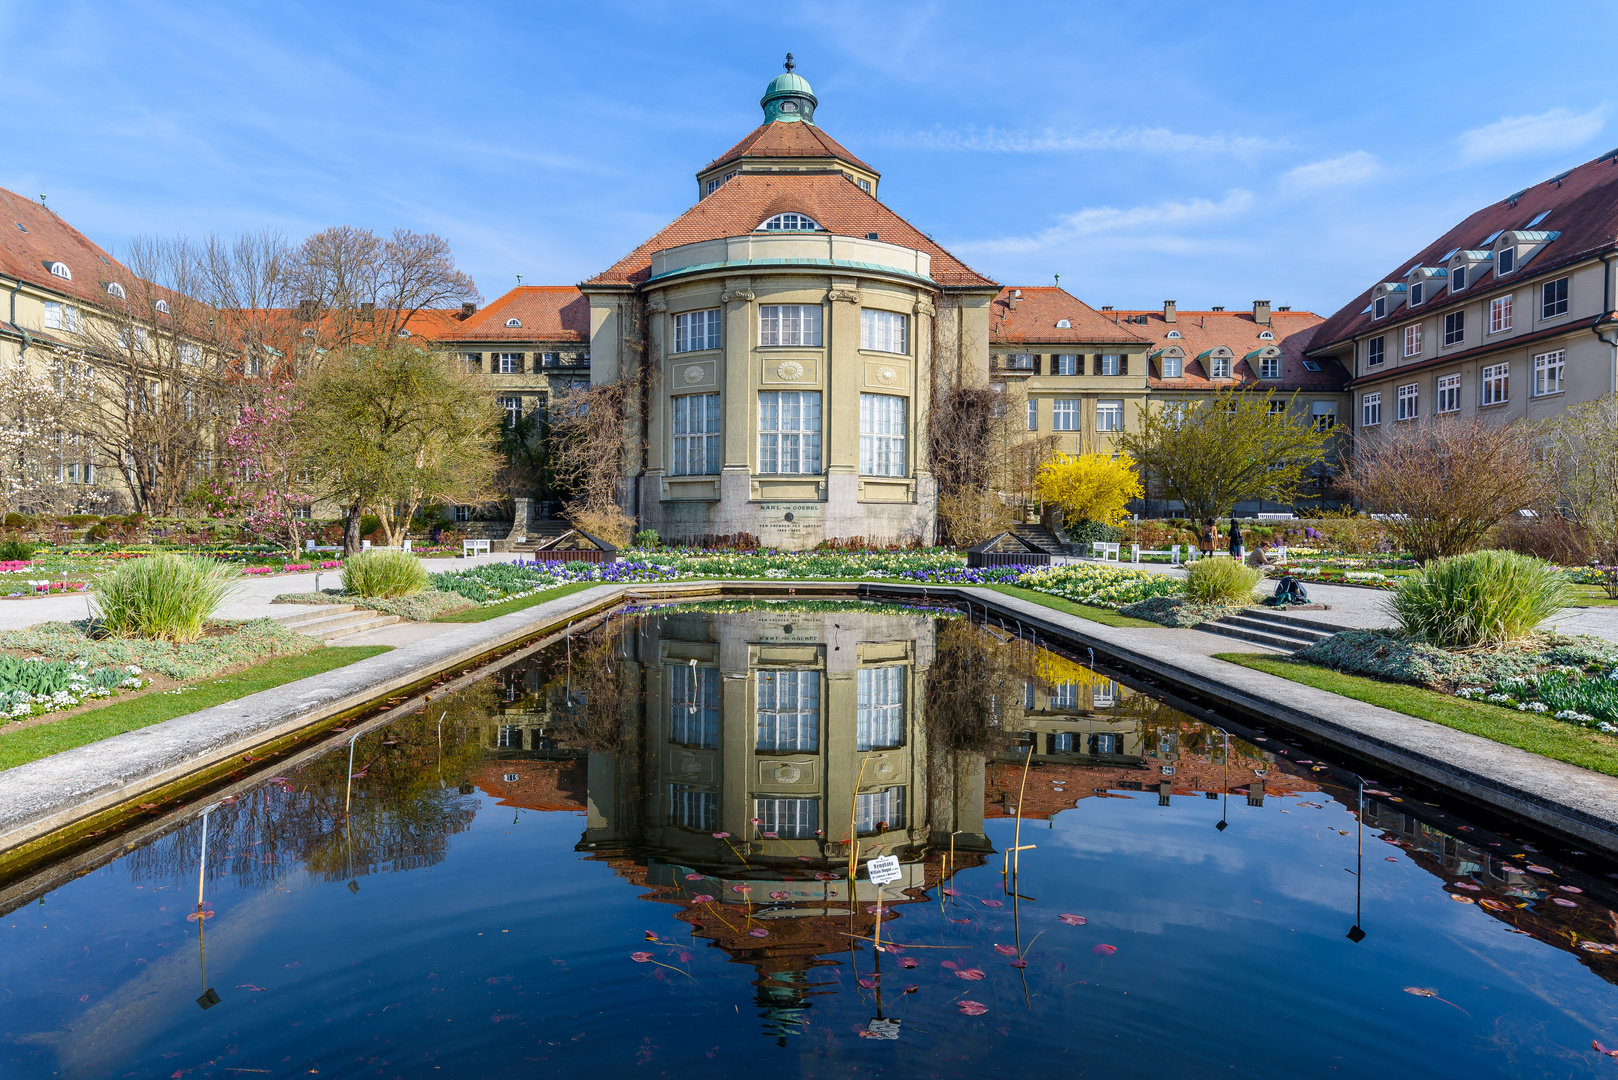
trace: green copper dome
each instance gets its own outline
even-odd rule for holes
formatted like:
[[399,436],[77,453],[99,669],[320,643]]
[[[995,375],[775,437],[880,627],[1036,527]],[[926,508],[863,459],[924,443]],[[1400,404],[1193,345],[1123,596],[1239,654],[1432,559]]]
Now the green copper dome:
[[764,110],[765,124],[776,121],[813,123],[814,110],[818,102],[807,80],[793,72],[789,53],[787,71],[775,77],[768,85],[760,103]]

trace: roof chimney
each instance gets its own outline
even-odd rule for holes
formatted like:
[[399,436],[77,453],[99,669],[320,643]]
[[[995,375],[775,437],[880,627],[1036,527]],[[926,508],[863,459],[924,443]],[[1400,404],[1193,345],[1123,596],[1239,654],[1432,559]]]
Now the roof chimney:
[[364,321],[370,321],[374,319],[375,310],[376,306],[374,302],[364,302],[360,304],[358,318]]
[[1210,312],[1223,312],[1226,310],[1224,305],[1215,305],[1210,307]]
[[313,299],[303,299],[298,302],[298,316],[301,321],[311,321],[316,318],[318,311],[318,301]]
[[1253,305],[1253,318],[1255,323],[1261,325],[1269,325],[1271,321],[1271,302],[1267,300],[1254,300]]
[[1022,290],[1020,288],[1011,290],[1008,302],[1009,308],[1014,311],[1022,299]]
[[1163,303],[1163,318],[1166,323],[1175,323],[1177,320],[1177,301],[1173,300],[1165,300]]
[[469,302],[462,302],[459,318],[462,321],[469,319],[475,314],[477,309],[476,304]]

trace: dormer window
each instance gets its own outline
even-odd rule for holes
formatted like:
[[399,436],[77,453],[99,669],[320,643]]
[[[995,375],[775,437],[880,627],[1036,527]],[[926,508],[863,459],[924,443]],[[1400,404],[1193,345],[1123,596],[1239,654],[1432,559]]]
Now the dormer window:
[[126,293],[123,286],[117,282],[109,282],[106,287],[107,294],[118,299],[126,299]]
[[1183,335],[1177,330],[1167,332],[1169,333],[1165,336],[1169,339],[1180,339]]
[[1159,365],[1162,379],[1177,379],[1183,377],[1183,354],[1177,347],[1163,351],[1159,359]]
[[1274,340],[1275,336],[1273,332],[1267,330],[1259,333],[1259,338],[1262,340]]
[[170,308],[166,300],[162,299],[158,299],[155,303],[155,310],[159,313],[166,314],[170,314]]
[[1464,263],[1451,270],[1451,292],[1457,292],[1462,290],[1466,287],[1467,271],[1467,267]]
[[1409,289],[1410,305],[1415,306],[1419,305],[1423,302],[1424,294],[1424,282],[1418,281],[1410,285]]
[[504,325],[508,328],[521,328],[522,326],[520,319],[513,317],[506,320]]
[[1505,246],[1498,251],[1496,259],[1496,275],[1503,275],[1513,271],[1515,262],[1515,248],[1511,246]]
[[1373,302],[1373,318],[1382,318],[1386,316],[1387,312],[1386,296],[1377,296]]
[[1060,329],[1072,329],[1071,319],[1060,319],[1055,323],[1055,328]]
[[805,215],[793,212],[787,212],[774,215],[763,222],[757,227],[758,231],[810,232],[819,230],[820,226],[812,219]]
[[49,264],[49,272],[54,276],[70,281],[72,280],[72,274],[70,269],[65,263],[58,261],[54,261]]
[[413,333],[407,328],[402,328],[396,333],[398,338],[403,339],[411,337]]

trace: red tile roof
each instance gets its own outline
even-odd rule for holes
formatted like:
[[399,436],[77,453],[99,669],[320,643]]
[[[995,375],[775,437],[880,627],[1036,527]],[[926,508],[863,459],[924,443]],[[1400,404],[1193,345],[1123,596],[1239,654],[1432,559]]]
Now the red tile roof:
[[970,269],[884,205],[843,176],[824,173],[743,173],[721,186],[605,272],[586,281],[585,285],[636,285],[648,279],[652,254],[688,243],[749,234],[765,219],[779,212],[794,211],[807,214],[823,228],[837,235],[863,238],[874,231],[882,241],[926,252],[931,256],[931,277],[943,286],[994,287],[996,283]]
[[[93,304],[105,306],[108,302],[107,283],[115,281],[124,285],[132,303],[138,276],[44,205],[5,189],[0,189],[0,274]],[[50,263],[60,261],[73,273],[71,281],[50,273]],[[174,296],[169,290],[159,288],[162,296]]]
[[[991,304],[990,323],[991,342],[995,344],[1056,343],[1079,343],[1144,344],[1147,339],[1120,325],[1059,287],[1045,286],[1014,288],[1007,285]],[[1072,324],[1070,328],[1057,328],[1057,322],[1066,319]],[[1022,298],[1012,307],[1012,292],[1020,292]]]
[[[1321,370],[1313,373],[1303,368],[1304,352],[1315,338],[1322,317],[1310,312],[1272,312],[1269,327],[1258,324],[1251,312],[1179,311],[1175,323],[1165,321],[1161,310],[1121,311],[1110,313],[1128,328],[1152,341],[1151,355],[1176,344],[1185,352],[1181,379],[1160,379],[1161,360],[1153,359],[1147,384],[1153,389],[1209,390],[1241,383],[1250,384],[1258,382],[1258,371],[1243,358],[1256,350],[1272,345],[1281,348],[1281,383],[1265,382],[1264,387],[1276,386],[1280,390],[1333,391],[1344,389],[1350,376],[1340,365],[1329,359],[1317,360]],[[1219,346],[1226,346],[1233,352],[1232,380],[1211,380],[1199,355]],[[1258,336],[1267,330],[1274,333],[1273,341]],[[1178,339],[1167,336],[1177,331]]]
[[874,174],[876,170],[853,155],[818,127],[803,121],[775,121],[763,125],[751,132],[728,151],[703,168],[699,173],[742,158],[817,158],[832,157]]
[[[1401,280],[1412,266],[1443,266],[1443,257],[1454,249],[1481,249],[1492,232],[1527,229],[1529,221],[1549,212],[1533,229],[1561,233],[1512,276],[1529,276],[1613,249],[1618,232],[1618,155],[1609,154],[1571,170],[1559,178],[1541,182],[1516,195],[1478,210],[1387,273],[1325,321],[1315,337],[1316,349],[1336,344],[1372,327],[1371,316],[1365,312],[1377,283]],[[1494,283],[1492,270],[1479,272],[1462,295],[1487,288]],[[1423,307],[1439,308],[1452,299],[1447,290],[1439,287]]]
[[[552,341],[588,341],[590,334],[589,301],[576,286],[520,286],[500,297],[465,321],[453,321],[435,336],[436,340],[451,341],[535,340]],[[506,321],[512,318],[520,319],[521,327],[506,327]]]

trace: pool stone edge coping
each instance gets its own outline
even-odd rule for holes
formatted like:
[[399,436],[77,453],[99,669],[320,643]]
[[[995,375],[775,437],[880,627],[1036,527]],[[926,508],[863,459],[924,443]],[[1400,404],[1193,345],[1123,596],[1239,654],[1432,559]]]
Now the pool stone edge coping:
[[1164,628],[1111,627],[995,591],[968,586],[846,582],[716,580],[603,585],[481,623],[460,624],[453,630],[363,661],[5,770],[0,790],[0,868],[15,851],[210,770],[217,772],[245,753],[304,731],[468,663],[623,604],[719,597],[740,594],[803,599],[852,594],[861,598],[962,600],[1005,615],[1057,642],[1099,650],[1178,689],[1216,701],[1260,721],[1284,725],[1508,815],[1521,817],[1611,855],[1618,855],[1618,779],[1191,651],[1165,649]]

